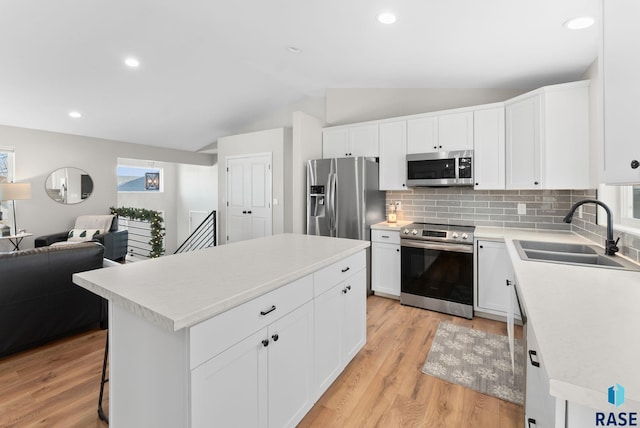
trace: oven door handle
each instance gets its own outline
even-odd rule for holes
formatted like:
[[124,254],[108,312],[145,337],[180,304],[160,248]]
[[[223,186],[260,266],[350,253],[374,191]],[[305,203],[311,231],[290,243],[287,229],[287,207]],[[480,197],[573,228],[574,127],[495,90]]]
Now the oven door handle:
[[401,239],[401,247],[409,247],[416,248],[429,249],[441,251],[447,251],[465,253],[473,253],[473,245],[459,244],[445,243],[433,242],[417,241],[405,239]]

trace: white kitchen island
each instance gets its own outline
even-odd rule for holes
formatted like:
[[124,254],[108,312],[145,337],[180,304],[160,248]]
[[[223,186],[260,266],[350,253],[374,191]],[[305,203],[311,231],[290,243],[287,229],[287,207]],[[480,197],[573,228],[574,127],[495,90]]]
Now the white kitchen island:
[[284,234],[104,269],[74,274],[75,283],[109,300],[110,384],[109,414],[111,427],[276,427],[295,426],[363,346],[366,339],[366,249],[371,243],[363,241],[302,235]]

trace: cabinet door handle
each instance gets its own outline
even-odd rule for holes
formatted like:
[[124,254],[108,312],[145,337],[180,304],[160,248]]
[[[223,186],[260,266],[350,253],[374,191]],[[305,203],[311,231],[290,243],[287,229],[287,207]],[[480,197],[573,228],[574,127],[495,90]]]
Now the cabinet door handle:
[[534,361],[533,359],[533,355],[537,357],[537,352],[534,350],[529,350],[528,352],[531,365],[535,367],[540,367],[540,363],[538,361]]
[[343,269],[342,268],[341,272],[344,273],[350,270],[350,267],[347,267]]
[[528,426],[528,428],[532,428],[532,423],[533,425],[533,426],[537,426],[536,421],[536,420],[532,418],[528,418],[527,422]]
[[534,185],[538,185],[539,183],[540,182],[536,181],[535,180]]
[[636,169],[640,166],[640,162],[637,160],[632,160],[631,163],[631,167],[632,169]]
[[400,252],[400,249],[396,249],[397,252]]
[[267,310],[263,311],[260,312],[260,315],[264,316],[276,310],[276,306],[275,305],[271,305],[273,306]]
[[246,214],[252,214],[252,211],[250,210],[246,212],[248,213]]
[[277,342],[279,338],[279,336],[276,332],[276,334],[274,334],[271,336],[274,342]]
[[483,245],[479,245],[479,248],[482,249],[484,248]]
[[244,214],[248,213],[247,212],[246,210],[241,212]]
[[506,285],[507,287],[511,285],[511,281],[507,279],[506,280]]
[[351,286],[349,285],[346,286],[346,287],[342,289],[342,293],[345,294],[350,290],[351,290]]
[[267,347],[269,344],[269,340],[267,339],[265,339],[261,341],[261,342],[263,346],[263,347]]

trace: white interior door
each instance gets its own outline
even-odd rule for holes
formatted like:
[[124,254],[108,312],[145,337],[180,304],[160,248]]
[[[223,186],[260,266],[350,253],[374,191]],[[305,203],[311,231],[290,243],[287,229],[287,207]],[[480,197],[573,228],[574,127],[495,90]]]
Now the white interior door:
[[227,242],[235,242],[265,236],[272,235],[272,208],[271,204],[272,192],[271,153],[241,157],[232,157],[227,159],[227,227]]

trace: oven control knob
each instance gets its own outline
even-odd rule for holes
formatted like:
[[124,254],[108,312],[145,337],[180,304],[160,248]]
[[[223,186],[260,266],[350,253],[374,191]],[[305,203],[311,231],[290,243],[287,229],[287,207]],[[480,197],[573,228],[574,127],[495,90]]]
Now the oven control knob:
[[457,239],[459,235],[458,234],[457,232],[453,232],[452,234],[452,238]]
[[465,233],[463,233],[461,237],[463,240],[464,240],[468,239],[468,235]]
[[409,229],[404,229],[403,233],[406,235],[408,235],[410,233]]
[[418,233],[419,232],[415,229],[414,228],[411,232],[412,235],[417,235]]

